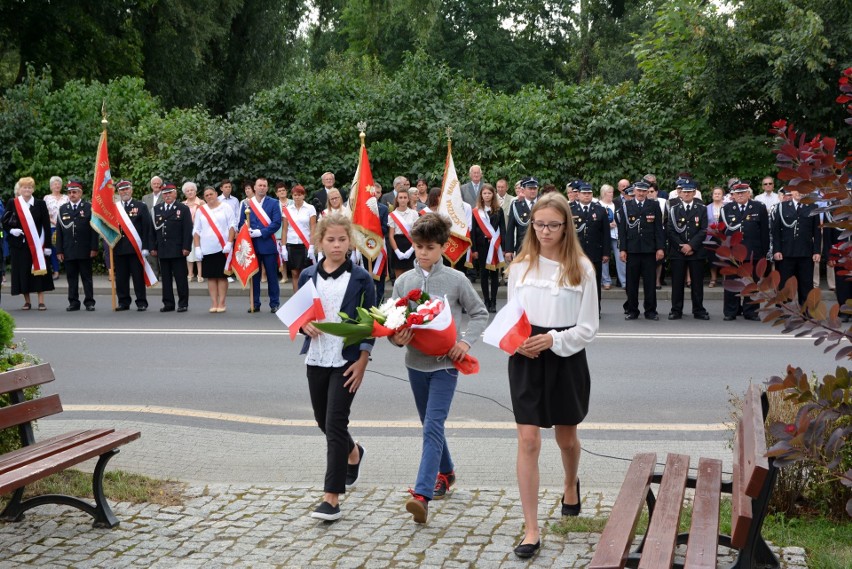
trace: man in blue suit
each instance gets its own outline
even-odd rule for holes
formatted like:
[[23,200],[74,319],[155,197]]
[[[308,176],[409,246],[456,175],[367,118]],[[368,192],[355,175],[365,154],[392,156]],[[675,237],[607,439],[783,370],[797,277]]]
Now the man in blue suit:
[[[268,185],[267,179],[263,177],[258,177],[255,182],[253,188],[255,193],[254,197],[246,201],[245,206],[249,211],[250,234],[255,252],[260,265],[266,268],[270,310],[273,314],[278,310],[280,303],[280,290],[277,276],[279,254],[275,234],[281,226],[281,211],[278,200],[267,197]],[[253,307],[247,311],[253,313],[259,312],[261,304],[260,297],[261,271],[257,271],[252,280],[253,298]],[[239,227],[245,223],[245,211],[241,211]]]

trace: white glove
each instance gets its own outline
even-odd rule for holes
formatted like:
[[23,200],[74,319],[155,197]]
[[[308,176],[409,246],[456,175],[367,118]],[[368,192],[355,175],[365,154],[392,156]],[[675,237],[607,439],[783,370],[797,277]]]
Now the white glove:
[[231,252],[233,247],[233,243],[229,241],[228,243],[227,241],[223,249],[223,253],[226,255],[230,253]]
[[19,237],[23,235],[23,230],[18,228],[14,228],[10,230],[10,234],[14,236]]
[[314,250],[314,246],[310,245],[307,251],[307,253],[308,257],[314,260],[316,260],[315,252]]
[[251,229],[249,233],[251,238],[257,238],[261,237],[261,230],[257,229]]
[[288,252],[285,245],[280,247],[280,251],[279,253],[282,261],[286,263],[288,260]]
[[149,255],[149,251],[146,249],[142,249],[142,251],[141,252],[143,257],[147,258]]
[[405,260],[405,253],[402,252],[402,249],[398,249],[393,252],[396,254],[396,258],[400,260],[401,262],[404,258]]
[[405,259],[409,259],[413,254],[414,252],[414,248],[412,247],[408,249],[408,250],[405,254]]
[[196,259],[197,261],[201,261],[202,260],[204,255],[203,254],[202,249],[199,247],[195,247],[195,251],[194,249]]
[[43,251],[45,256],[47,257],[51,256],[52,252],[52,249],[50,248],[45,248]]
[[354,249],[351,254],[350,258],[352,262],[352,263],[357,265],[362,266],[362,256],[359,250],[355,249]]

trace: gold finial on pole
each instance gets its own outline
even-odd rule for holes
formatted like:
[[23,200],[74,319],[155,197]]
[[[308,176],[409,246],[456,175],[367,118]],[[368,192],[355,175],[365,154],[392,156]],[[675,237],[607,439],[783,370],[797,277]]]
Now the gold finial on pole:
[[365,141],[366,133],[365,133],[367,125],[366,121],[359,121],[356,125],[359,131],[359,135],[361,142],[361,146],[365,145]]
[[451,151],[453,130],[451,126],[447,126],[446,128],[446,132],[448,147],[448,152]]
[[102,103],[102,107],[101,114],[102,112],[102,117],[101,124],[105,130],[108,124],[106,108],[105,99],[103,99]]

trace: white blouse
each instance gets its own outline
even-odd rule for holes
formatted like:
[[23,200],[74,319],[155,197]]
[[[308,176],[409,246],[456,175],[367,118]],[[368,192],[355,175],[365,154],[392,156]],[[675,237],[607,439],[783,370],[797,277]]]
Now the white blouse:
[[[311,339],[306,356],[306,364],[323,367],[341,367],[347,363],[342,354],[344,338],[323,333],[316,338]],[[316,287],[326,316],[325,322],[342,322],[341,317],[339,313],[345,293],[349,283],[351,275],[350,271],[344,271],[337,279],[317,277]]]
[[594,267],[586,257],[581,258],[585,276],[579,286],[557,286],[562,266],[554,261],[540,256],[538,267],[526,274],[528,262],[512,263],[510,267],[507,292],[510,300],[516,296],[532,325],[547,328],[561,328],[572,326],[569,330],[547,332],[553,337],[553,345],[551,349],[556,355],[566,357],[581,351],[595,338],[599,325],[599,312]]
[[[222,246],[211,227],[206,216],[202,213],[195,215],[193,235],[198,235],[201,249],[204,255],[215,253],[222,251]],[[211,209],[206,204],[202,207],[207,209],[222,237],[227,244],[230,227],[236,230],[236,220],[233,209],[226,203],[219,202],[221,205]]]
[[[310,225],[310,217],[317,217],[316,209],[311,204],[303,203],[302,207],[297,209],[295,204],[288,205],[287,210],[294,221],[299,227],[306,239],[310,242],[311,238]],[[285,215],[283,221],[287,221],[287,236],[286,243],[291,244],[304,244]]]
[[[413,225],[421,215],[414,209],[408,207],[404,212],[397,209],[392,212],[397,216],[405,223],[407,224],[407,229],[410,231]],[[403,235],[402,229],[398,228],[392,216],[389,216],[388,224],[390,229],[394,230],[394,235]]]
[[57,223],[59,208],[70,201],[67,195],[61,194],[58,198],[51,194],[46,194],[43,199],[47,207],[49,213],[50,223],[52,227],[55,227]]

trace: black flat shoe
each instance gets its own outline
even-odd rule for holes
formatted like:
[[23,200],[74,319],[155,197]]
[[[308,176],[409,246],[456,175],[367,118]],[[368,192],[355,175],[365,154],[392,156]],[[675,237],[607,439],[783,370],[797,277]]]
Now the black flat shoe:
[[127,306],[122,306],[120,305],[116,307],[115,311],[125,311],[129,310],[129,307]]
[[577,490],[578,502],[575,504],[564,504],[564,494],[562,498],[561,509],[562,516],[568,516],[575,517],[580,515],[581,509],[580,486],[580,482],[577,478]]
[[734,321],[736,318],[736,316],[724,316],[723,319],[723,321]]
[[638,319],[638,315],[634,314],[627,314],[629,315],[625,316],[625,320],[636,320]]
[[644,316],[646,320],[650,320],[657,321],[659,320],[659,315],[656,313],[649,313]]
[[171,312],[175,310],[174,307],[163,307],[158,310],[162,313]]
[[139,312],[144,312],[146,311],[148,307],[146,306],[141,306],[143,307],[138,307],[137,310]]
[[95,311],[95,307],[93,306],[86,306],[86,311]]
[[533,544],[526,544],[522,543],[514,548],[514,552],[517,557],[525,559],[533,557],[540,549],[540,540]]
[[188,307],[178,307],[177,310],[177,312],[182,313],[182,312],[186,312],[188,311]]

